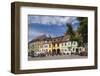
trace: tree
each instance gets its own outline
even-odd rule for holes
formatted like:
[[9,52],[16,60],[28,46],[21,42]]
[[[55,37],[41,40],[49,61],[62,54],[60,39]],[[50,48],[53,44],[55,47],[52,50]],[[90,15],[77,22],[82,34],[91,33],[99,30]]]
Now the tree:
[[87,43],[88,41],[88,18],[86,17],[78,17],[80,18],[76,18],[80,21],[80,24],[77,30],[79,37],[81,45],[83,45]]
[[72,27],[71,23],[67,23],[69,24],[66,24],[67,29],[65,35],[69,36],[69,40],[73,41],[71,40],[73,40],[75,35]]

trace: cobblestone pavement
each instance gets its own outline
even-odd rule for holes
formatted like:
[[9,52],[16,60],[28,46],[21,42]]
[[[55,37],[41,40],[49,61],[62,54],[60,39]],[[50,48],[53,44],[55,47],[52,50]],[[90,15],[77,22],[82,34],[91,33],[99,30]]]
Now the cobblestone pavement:
[[74,55],[60,55],[58,56],[54,55],[56,56],[52,56],[40,57],[28,57],[29,62],[30,61],[35,60],[50,60],[63,59],[79,59],[88,58],[88,56],[84,56]]

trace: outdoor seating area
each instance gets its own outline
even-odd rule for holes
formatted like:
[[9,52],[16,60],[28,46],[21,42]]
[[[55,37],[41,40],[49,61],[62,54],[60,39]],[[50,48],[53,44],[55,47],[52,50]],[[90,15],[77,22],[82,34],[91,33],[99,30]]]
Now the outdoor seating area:
[[73,50],[67,51],[68,50],[64,51],[60,51],[60,49],[56,50],[51,51],[53,52],[41,51],[31,51],[28,55],[31,57],[41,57],[52,56],[56,56],[69,55],[76,55],[83,56],[87,56],[88,52],[87,54],[87,49],[86,48],[82,48],[82,46],[80,50],[80,47],[76,49],[76,52],[72,51]]

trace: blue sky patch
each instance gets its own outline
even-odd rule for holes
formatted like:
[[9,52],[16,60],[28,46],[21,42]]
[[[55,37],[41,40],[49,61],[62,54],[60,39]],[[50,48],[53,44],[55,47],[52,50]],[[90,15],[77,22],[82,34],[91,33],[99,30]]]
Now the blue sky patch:
[[67,23],[71,23],[74,31],[76,31],[78,26],[79,26],[79,20],[78,22],[77,17],[75,17],[69,16],[71,17],[67,16],[51,16],[37,15],[29,15],[28,18],[28,41],[32,41],[31,40],[36,38],[37,37],[41,35],[44,35],[54,37],[59,36],[63,36],[67,28],[66,25]]

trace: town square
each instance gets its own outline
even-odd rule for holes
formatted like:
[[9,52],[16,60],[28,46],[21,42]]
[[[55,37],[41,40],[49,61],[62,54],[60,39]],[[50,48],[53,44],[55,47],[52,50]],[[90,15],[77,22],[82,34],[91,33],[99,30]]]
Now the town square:
[[28,19],[29,23],[28,25],[29,27],[29,32],[28,39],[29,37],[28,46],[28,60],[47,60],[64,59],[74,59],[87,58],[88,56],[88,32],[87,34],[88,28],[87,29],[88,25],[88,19],[85,17],[74,17],[58,16],[41,16],[41,15],[39,16],[29,15],[29,21]]

